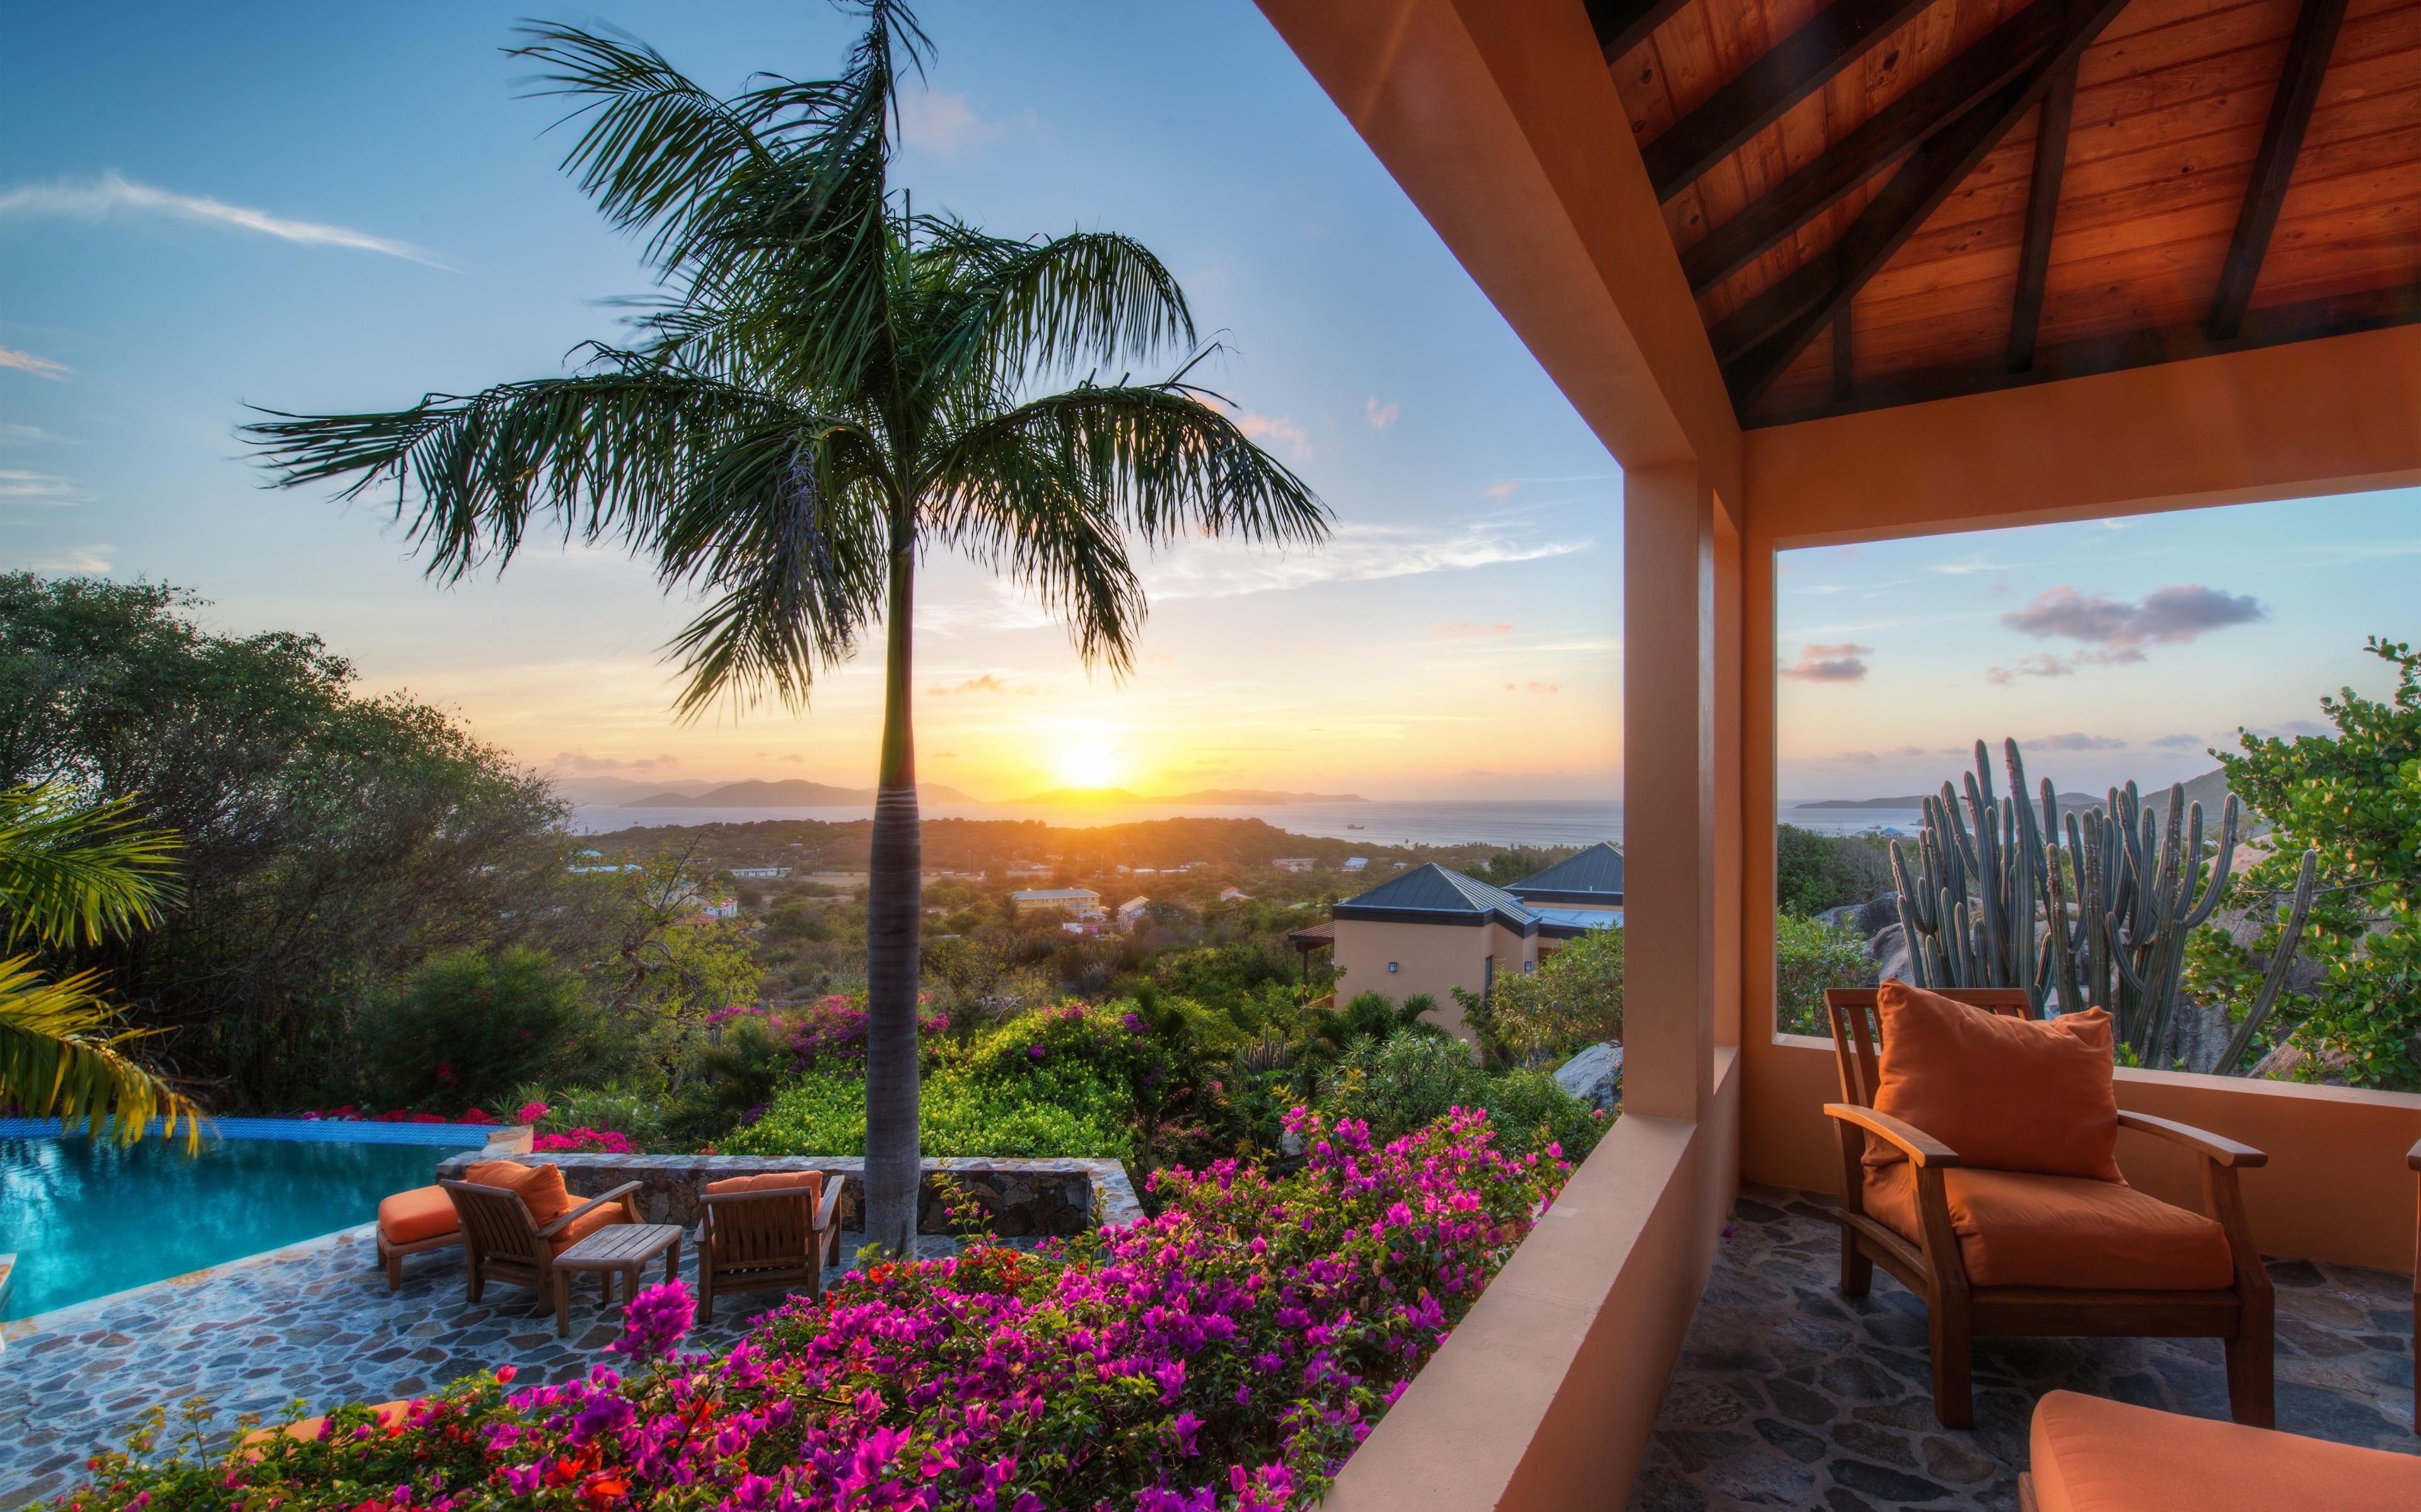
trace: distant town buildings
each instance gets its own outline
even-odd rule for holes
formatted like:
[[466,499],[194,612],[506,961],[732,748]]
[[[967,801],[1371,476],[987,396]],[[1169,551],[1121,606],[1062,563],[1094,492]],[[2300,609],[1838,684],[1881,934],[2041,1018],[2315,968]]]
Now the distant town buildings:
[[1622,855],[1613,845],[1601,843],[1504,890],[1432,863],[1411,869],[1334,907],[1334,958],[1341,997],[1374,989],[1398,1001],[1424,992],[1436,1000],[1435,1021],[1460,1036],[1471,1037],[1452,993],[1456,987],[1485,995],[1502,972],[1530,972],[1572,938],[1622,924]]
[[1357,856],[1349,858],[1343,863],[1342,871],[1349,873],[1360,873],[1367,869],[1369,858]]
[[1230,902],[1250,900],[1252,896],[1234,886],[1229,886],[1223,889],[1218,896],[1220,902]]
[[1098,917],[1101,914],[1100,895],[1089,889],[1080,888],[1023,889],[1010,895],[1018,917],[1054,911],[1065,912],[1079,918]]
[[731,867],[730,874],[735,880],[774,880],[788,877],[792,868],[785,866]]
[[1315,858],[1283,858],[1275,860],[1273,865],[1279,869],[1290,872],[1308,872],[1314,869],[1316,863]]
[[1138,927],[1148,911],[1150,899],[1138,895],[1118,907],[1115,914],[1117,927],[1122,932],[1131,932]]

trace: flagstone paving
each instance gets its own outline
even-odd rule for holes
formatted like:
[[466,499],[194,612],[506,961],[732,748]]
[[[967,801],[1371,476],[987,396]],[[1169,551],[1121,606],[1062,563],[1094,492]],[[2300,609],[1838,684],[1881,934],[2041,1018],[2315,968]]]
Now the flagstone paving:
[[[1868,1297],[1850,1299],[1837,1292],[1838,1236],[1827,1198],[1751,1185],[1735,1207],[1710,1285],[1692,1321],[1630,1504],[1634,1512],[1712,1512],[1747,1505],[1848,1511],[1899,1507],[2014,1512],[2033,1402],[2058,1387],[2215,1419],[2228,1415],[2221,1348],[2217,1340],[1978,1339],[1974,1344],[1976,1428],[1945,1431],[1932,1417],[1923,1304],[1879,1270]],[[2277,1291],[2277,1426],[2294,1434],[2421,1454],[2412,1427],[2413,1372],[2410,1281],[2400,1274],[2341,1266],[2272,1261]]]
[[[583,1278],[572,1305],[571,1335],[560,1340],[529,1290],[492,1282],[482,1303],[467,1303],[460,1251],[408,1258],[403,1287],[390,1294],[374,1254],[374,1224],[365,1226],[7,1326],[0,1360],[0,1512],[46,1500],[74,1482],[86,1457],[121,1442],[125,1426],[148,1408],[201,1396],[217,1409],[216,1434],[233,1433],[236,1416],[255,1411],[275,1421],[297,1397],[313,1415],[348,1402],[379,1402],[430,1392],[463,1375],[511,1363],[524,1382],[562,1382],[586,1373],[618,1333],[619,1307],[602,1308],[595,1278]],[[691,1335],[697,1348],[733,1343],[784,1295],[770,1291],[717,1298],[715,1320]],[[683,1275],[695,1284],[695,1249],[683,1245]],[[843,1233],[844,1266],[853,1254],[858,1236]],[[922,1239],[919,1250],[950,1248],[948,1239]]]

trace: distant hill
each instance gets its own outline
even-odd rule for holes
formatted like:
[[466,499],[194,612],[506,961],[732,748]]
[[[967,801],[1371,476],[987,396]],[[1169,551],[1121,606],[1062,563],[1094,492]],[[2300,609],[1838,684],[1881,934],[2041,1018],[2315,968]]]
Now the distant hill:
[[[872,788],[846,788],[798,778],[775,781],[750,780],[726,784],[695,795],[667,790],[622,803],[628,807],[678,808],[742,808],[871,806],[877,798]],[[977,802],[959,790],[939,785],[920,785],[919,798],[936,803],[971,803]]]
[[1195,803],[1212,805],[1261,805],[1301,803],[1361,803],[1368,801],[1358,794],[1328,794],[1245,788],[1204,789],[1172,795],[1141,795],[1123,788],[1062,788],[1034,795],[1017,802],[1029,805],[1079,805]]
[[[1825,810],[1905,809],[1921,811],[1927,798],[1936,794],[1922,794],[1856,800],[1831,800],[1808,802],[1791,805],[1794,809]],[[2099,796],[2070,793],[2056,795],[2063,813],[2073,807],[2091,806],[2102,802]]]
[[[2216,769],[2183,784],[2185,803],[2202,804],[2207,834],[2214,834],[2228,793],[2224,770]],[[1817,801],[1791,805],[1794,810],[1922,809],[1925,794],[1883,798]],[[2060,817],[2104,805],[2107,793],[2058,793],[2056,797]],[[2144,804],[2165,823],[2168,789],[2166,785],[2139,789]],[[2269,833],[2270,823],[2247,810],[2240,820],[2240,837],[2249,839]]]

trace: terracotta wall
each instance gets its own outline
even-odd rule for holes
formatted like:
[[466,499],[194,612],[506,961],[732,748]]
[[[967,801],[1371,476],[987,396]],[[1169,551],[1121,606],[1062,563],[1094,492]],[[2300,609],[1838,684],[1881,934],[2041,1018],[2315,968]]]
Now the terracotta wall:
[[[1366,990],[1379,991],[1398,1002],[1417,993],[1429,993],[1438,1001],[1435,1021],[1458,1035],[1467,1035],[1460,1011],[1450,992],[1457,985],[1476,992],[1485,985],[1488,958],[1500,930],[1492,926],[1446,926],[1341,919],[1336,921],[1333,959],[1343,974],[1336,990],[1340,1003]],[[1386,968],[1391,960],[1399,968],[1392,974]]]

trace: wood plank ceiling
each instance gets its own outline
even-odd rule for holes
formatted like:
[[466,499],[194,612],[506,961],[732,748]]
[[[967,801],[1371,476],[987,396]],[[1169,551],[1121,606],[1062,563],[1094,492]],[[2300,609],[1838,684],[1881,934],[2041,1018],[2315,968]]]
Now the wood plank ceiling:
[[2421,320],[2421,0],[1585,0],[1743,425],[1768,425]]

